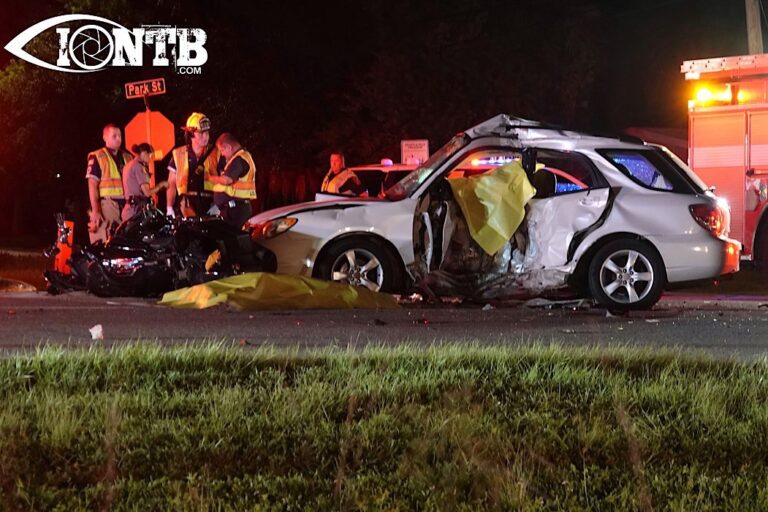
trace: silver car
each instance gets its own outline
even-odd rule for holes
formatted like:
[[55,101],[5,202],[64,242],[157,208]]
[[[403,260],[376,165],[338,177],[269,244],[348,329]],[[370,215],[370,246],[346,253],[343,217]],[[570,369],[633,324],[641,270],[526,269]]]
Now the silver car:
[[[567,287],[579,289],[610,309],[647,309],[657,302],[667,284],[709,279],[738,270],[741,245],[728,237],[730,211],[683,162],[662,147],[629,140],[573,132],[501,114],[455,136],[420,167],[386,191],[384,199],[335,198],[290,206],[260,213],[247,221],[252,238],[275,254],[279,272],[354,284],[388,292],[400,292],[414,287],[436,293],[484,298],[502,297],[521,291],[536,293]],[[523,206],[526,214],[519,230],[494,254],[484,253],[468,233],[467,222],[451,193],[450,180],[486,173],[515,162],[524,168],[536,194]]]

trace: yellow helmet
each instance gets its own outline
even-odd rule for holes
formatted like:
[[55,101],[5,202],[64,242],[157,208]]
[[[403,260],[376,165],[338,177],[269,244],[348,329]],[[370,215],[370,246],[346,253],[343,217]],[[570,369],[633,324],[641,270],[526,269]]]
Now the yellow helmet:
[[203,113],[193,112],[188,118],[185,125],[182,129],[188,132],[200,132],[209,131],[211,127],[211,123],[209,119]]

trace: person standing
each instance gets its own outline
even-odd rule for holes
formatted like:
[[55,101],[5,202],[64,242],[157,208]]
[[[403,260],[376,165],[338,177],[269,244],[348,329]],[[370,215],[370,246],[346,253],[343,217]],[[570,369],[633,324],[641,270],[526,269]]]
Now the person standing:
[[153,154],[154,150],[147,142],[132,146],[131,150],[135,156],[126,166],[123,171],[123,188],[125,195],[125,204],[122,211],[122,222],[126,221],[138,213],[141,208],[149,199],[154,194],[168,185],[167,181],[160,182],[154,187],[150,188],[150,177],[148,165]]
[[121,219],[121,211],[124,201],[124,193],[122,185],[122,170],[131,159],[130,153],[121,149],[122,141],[121,129],[112,123],[103,127],[102,136],[105,146],[88,154],[88,164],[86,174],[88,186],[90,205],[88,230],[90,242],[94,243],[99,240],[106,241]]
[[226,161],[222,174],[211,178],[214,185],[214,203],[218,208],[224,221],[235,227],[241,227],[252,215],[251,200],[256,198],[255,178],[256,174],[256,167],[249,152],[243,148],[237,139],[231,133],[222,133],[215,142],[220,153]]
[[335,152],[330,154],[330,168],[323,181],[321,187],[321,192],[333,194],[356,195],[362,194],[365,190],[360,180],[356,174],[345,167],[344,155],[340,152]]
[[168,186],[166,194],[167,205],[166,210],[169,216],[174,217],[177,197],[179,198],[179,209],[184,217],[202,216],[208,212],[213,202],[213,184],[209,179],[216,174],[220,156],[215,146],[210,144],[210,136],[211,122],[204,114],[195,112],[188,117],[184,130],[185,134],[185,145],[175,148],[172,152],[172,156],[168,168]]

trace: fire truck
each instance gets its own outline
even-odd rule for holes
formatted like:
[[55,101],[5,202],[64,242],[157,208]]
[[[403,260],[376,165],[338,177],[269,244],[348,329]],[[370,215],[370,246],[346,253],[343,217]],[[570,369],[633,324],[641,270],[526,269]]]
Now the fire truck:
[[692,98],[688,103],[688,158],[690,167],[710,186],[714,187],[715,193],[729,202],[731,210],[731,236],[743,243],[743,256],[768,265],[768,54],[762,54],[685,61],[680,69],[692,86]]

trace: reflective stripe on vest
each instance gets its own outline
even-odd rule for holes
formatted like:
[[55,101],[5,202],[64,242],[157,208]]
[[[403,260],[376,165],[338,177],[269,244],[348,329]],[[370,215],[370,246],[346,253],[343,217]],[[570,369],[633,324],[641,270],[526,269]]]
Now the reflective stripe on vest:
[[331,178],[329,173],[326,177],[320,191],[335,194],[339,194],[340,189],[345,185],[347,181],[352,180],[355,182],[359,182],[359,180],[354,172],[347,169],[344,169]]
[[103,198],[110,197],[117,197],[122,199],[124,195],[121,170],[132,158],[126,153],[119,150],[118,157],[121,161],[120,169],[111,154],[105,147],[88,154],[88,159],[95,157],[99,165],[101,172],[101,177],[99,181],[99,196]]
[[231,164],[238,156],[243,158],[249,167],[248,172],[230,185],[215,184],[213,190],[216,192],[222,192],[231,197],[241,199],[254,199],[258,196],[256,194],[255,181],[256,167],[249,152],[241,148],[228,160],[222,174],[225,175]]
[[[186,145],[173,149],[172,154],[176,171],[176,187],[178,195],[186,194],[188,190],[189,172],[189,146]],[[203,166],[205,171],[204,182],[204,190],[209,191],[214,190],[213,185],[210,181],[210,177],[216,175],[216,171],[220,157],[218,149],[214,148],[206,159]]]

